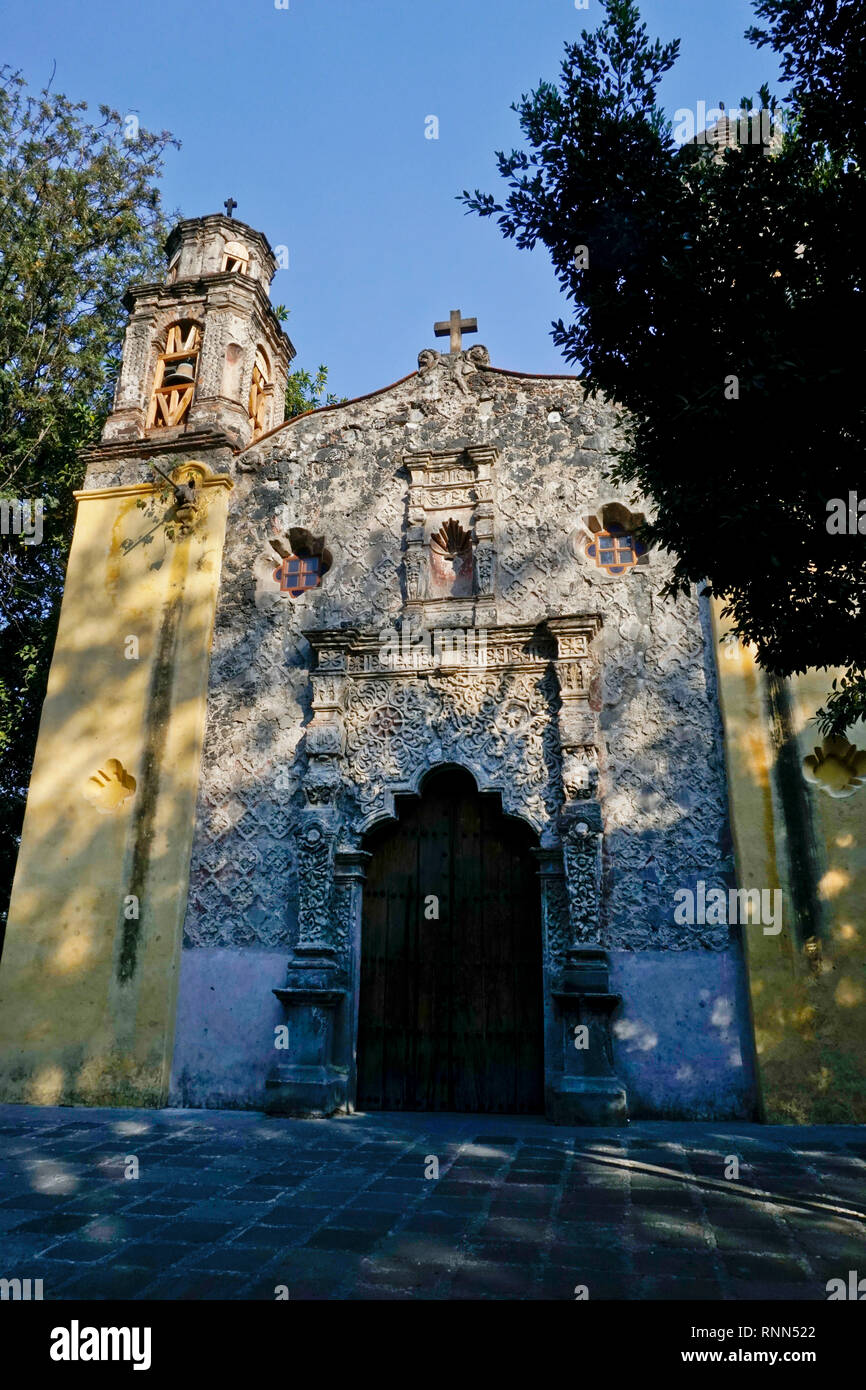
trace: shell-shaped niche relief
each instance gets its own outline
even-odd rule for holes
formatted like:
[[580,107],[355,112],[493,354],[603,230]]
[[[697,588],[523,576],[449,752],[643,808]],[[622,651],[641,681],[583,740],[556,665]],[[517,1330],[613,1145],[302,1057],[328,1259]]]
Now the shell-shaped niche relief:
[[110,814],[118,810],[133,796],[137,785],[135,777],[125,770],[121,762],[114,757],[102,762],[94,774],[87,778],[82,789],[84,797],[93,805],[100,814]]
[[443,523],[430,540],[430,559],[432,594],[436,596],[467,596],[472,594],[473,562],[472,536],[453,516]]

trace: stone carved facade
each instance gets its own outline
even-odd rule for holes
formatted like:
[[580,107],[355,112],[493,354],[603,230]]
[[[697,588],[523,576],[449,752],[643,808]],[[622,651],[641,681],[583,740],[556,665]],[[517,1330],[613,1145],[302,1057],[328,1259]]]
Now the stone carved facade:
[[[484,347],[419,354],[419,369],[381,393],[302,417],[241,452],[202,434],[165,442],[174,457],[184,450],[234,477],[211,662],[208,715],[186,917],[176,1067],[185,1103],[220,1104],[226,1091],[217,1045],[204,1064],[198,1039],[212,1030],[235,1037],[243,1103],[321,1114],[352,1102],[366,831],[397,813],[396,797],[420,790],[426,771],[457,763],[535,832],[544,951],[545,1047],[549,1113],[554,1119],[622,1118],[625,1079],[649,1095],[645,1064],[664,1007],[628,984],[650,965],[684,1000],[694,977],[713,989],[710,961],[737,957],[727,926],[674,924],[674,891],[702,879],[709,886],[727,884],[732,866],[712,656],[698,599],[662,600],[667,564],[658,554],[639,570],[612,577],[588,560],[586,521],[614,502],[629,511],[641,502],[614,493],[605,467],[621,437],[617,412],[585,395],[577,379],[528,377],[495,369]],[[320,585],[293,598],[279,590],[273,541],[297,527],[322,538],[333,560]],[[206,312],[203,389],[218,390],[211,366],[239,342],[246,374],[260,328],[229,321],[243,303],[258,314],[257,289],[240,285],[243,294]],[[122,445],[92,451],[87,486],[120,486],[147,476],[146,457],[122,416],[115,422]],[[153,326],[133,320],[122,388],[128,411],[141,410],[153,349]],[[263,1011],[272,992],[286,1012],[295,1052],[275,1068]],[[237,998],[203,983],[230,961],[261,982]],[[594,1041],[592,1057],[580,1058],[570,1041],[572,1026],[585,1020]],[[659,1100],[643,1101],[654,1114],[676,1105],[675,1066]],[[607,978],[612,961],[623,981],[623,1019]],[[741,1113],[748,1100],[735,1079],[728,1113]],[[732,1050],[729,1030],[717,1046],[720,1075]],[[671,985],[677,958],[692,975]],[[186,235],[191,276],[197,241]],[[705,1113],[715,1114],[709,1083]]]
[[[497,450],[485,445],[471,445],[459,451],[427,451],[405,454],[402,461],[409,476],[408,517],[404,560],[406,579],[406,612],[430,625],[487,624],[495,620],[495,598],[493,592],[494,541],[494,472]],[[443,552],[442,537],[451,527],[456,535],[471,537],[471,547],[464,564],[465,577],[458,572],[452,585],[448,583],[447,565],[437,565],[437,552]]]
[[[684,929],[673,923],[673,891],[698,879],[724,885],[731,871],[723,769],[711,667],[698,600],[660,600],[667,568],[660,556],[640,571],[613,579],[586,561],[581,520],[616,498],[604,482],[605,460],[618,439],[618,419],[608,406],[586,400],[577,380],[529,379],[477,365],[457,385],[448,357],[439,366],[431,351],[425,368],[378,396],[302,419],[239,456],[213,659],[209,722],[186,929],[187,946],[286,946],[291,951],[285,998],[335,1010],[331,1032],[340,1035],[341,999],[349,998],[360,922],[365,831],[395,811],[395,795],[419,788],[425,771],[446,763],[459,763],[537,833],[548,986],[557,996],[570,951],[729,951],[730,932],[713,924]],[[334,564],[318,590],[291,601],[263,581],[274,565],[268,539],[294,525],[324,536]],[[486,664],[435,662],[390,670],[380,657],[388,637],[454,625],[485,631]],[[429,593],[429,538],[452,516],[473,539],[473,592],[458,598]],[[321,1107],[346,1102],[346,1083],[322,1062]],[[285,1076],[271,1088],[291,1097],[295,1082]]]
[[[232,480],[225,540],[201,557],[217,612],[189,633],[199,660],[195,700],[179,699],[172,731],[185,730],[189,704],[200,706],[208,650],[207,719],[198,790],[175,1011],[154,1048],[163,1070],[173,1036],[170,1103],[327,1113],[353,1104],[365,875],[381,825],[398,816],[432,770],[456,763],[527,828],[537,865],[547,1114],[564,1122],[623,1119],[626,1091],[634,1115],[704,1118],[753,1116],[747,1006],[739,933],[714,921],[681,926],[674,917],[678,889],[727,887],[733,880],[714,658],[703,600],[661,598],[670,569],[664,556],[612,575],[586,554],[600,519],[641,515],[646,501],[616,492],[608,465],[622,439],[618,413],[569,377],[534,377],[493,367],[486,348],[421,353],[417,369],[383,391],[281,424],[283,382],[293,352],[267,299],[275,257],[255,229],[219,216],[182,225],[169,244],[172,263],[163,284],[136,287],[115,406],[100,444],[88,451],[85,491],[117,490],[120,511],[157,464],[165,473],[201,466]],[[202,331],[189,414],[163,429],[146,424],[168,328],[192,322]],[[261,361],[268,362],[272,432],[247,443],[264,423],[249,403]],[[331,561],[312,588],[288,583],[292,560],[325,557]],[[186,848],[172,883],[172,908],[185,891]],[[317,554],[296,555],[293,534],[322,540]],[[165,957],[166,994],[175,989],[175,937]],[[288,1055],[274,1046],[286,1023]],[[155,865],[166,846],[153,836]],[[187,675],[181,650],[172,670]]]

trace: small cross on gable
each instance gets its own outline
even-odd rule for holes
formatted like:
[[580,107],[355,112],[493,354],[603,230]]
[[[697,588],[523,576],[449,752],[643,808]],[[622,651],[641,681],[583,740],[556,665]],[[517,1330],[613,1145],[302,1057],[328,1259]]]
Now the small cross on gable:
[[462,319],[460,310],[453,310],[450,314],[449,320],[434,323],[434,332],[437,337],[450,336],[450,353],[456,353],[462,351],[462,333],[478,333],[477,318]]

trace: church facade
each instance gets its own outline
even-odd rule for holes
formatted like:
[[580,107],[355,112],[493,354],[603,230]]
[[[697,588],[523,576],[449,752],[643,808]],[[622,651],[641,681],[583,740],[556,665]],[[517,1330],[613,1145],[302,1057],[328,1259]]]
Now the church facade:
[[445,325],[450,350],[426,346],[403,379],[373,394],[283,422],[282,384],[294,352],[267,300],[274,259],[264,236],[227,216],[185,221],[169,239],[166,282],[136,289],[114,411],[88,459],[0,975],[2,1098],[27,1102],[244,1107],[307,1116],[374,1108],[544,1112],[554,1123],[623,1123],[627,1117],[753,1118],[759,1100],[742,924],[704,910],[685,922],[677,904],[736,889],[713,617],[704,598],[663,598],[670,561],[639,543],[643,504],[608,480],[623,422],[576,380],[498,368],[457,311]]

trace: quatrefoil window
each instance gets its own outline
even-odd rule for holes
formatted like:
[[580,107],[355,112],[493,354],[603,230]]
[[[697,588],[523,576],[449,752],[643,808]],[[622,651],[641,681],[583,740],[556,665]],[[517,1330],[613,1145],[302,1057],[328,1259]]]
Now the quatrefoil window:
[[595,562],[596,567],[613,576],[623,575],[636,566],[648,564],[648,551],[646,546],[639,538],[639,532],[644,522],[643,514],[632,513],[621,504],[611,503],[602,508],[600,516],[587,517],[587,525],[593,536],[585,548],[586,556]]
[[274,572],[273,578],[280,584],[280,591],[296,598],[308,590],[317,588],[321,580],[319,558],[314,556],[300,556],[290,555],[283,558],[281,565]]
[[597,534],[593,540],[587,547],[587,555],[595,560],[597,566],[612,575],[621,575],[638,563],[641,556],[646,553],[646,548],[630,534],[613,522],[610,528]]
[[270,544],[281,557],[281,563],[273,572],[273,578],[279,584],[281,593],[296,598],[311,590],[317,589],[332,563],[331,553],[325,546],[324,537],[315,537],[306,529],[297,527],[289,531],[288,546],[281,537],[271,537]]

